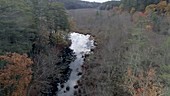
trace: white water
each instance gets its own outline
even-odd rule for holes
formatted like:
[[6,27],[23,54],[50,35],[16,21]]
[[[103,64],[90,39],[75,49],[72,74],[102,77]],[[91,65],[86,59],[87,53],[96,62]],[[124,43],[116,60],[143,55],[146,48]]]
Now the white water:
[[[82,72],[82,71],[81,67],[84,61],[84,57],[86,54],[90,54],[91,49],[95,48],[94,47],[94,40],[90,40],[90,35],[86,35],[77,33],[73,32],[75,33],[71,33],[70,35],[70,39],[72,43],[70,47],[70,49],[72,49],[76,56],[76,59],[71,63],[70,64],[70,69],[72,69],[71,74],[69,77],[69,80],[64,84],[64,88],[60,88],[59,86],[59,92],[56,94],[59,96],[74,96],[74,91],[77,89],[74,89],[74,86],[77,85],[77,81],[81,78],[81,75],[78,76],[78,73]],[[69,91],[66,90],[67,87],[69,87]]]

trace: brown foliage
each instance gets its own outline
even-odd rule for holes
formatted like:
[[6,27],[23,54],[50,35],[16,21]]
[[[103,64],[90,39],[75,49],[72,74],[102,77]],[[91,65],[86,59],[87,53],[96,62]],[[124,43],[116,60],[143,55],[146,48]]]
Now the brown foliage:
[[170,9],[169,11],[170,7],[168,3],[164,0],[161,0],[158,4],[154,4],[148,5],[145,9],[145,13],[148,14],[154,12],[156,12],[160,14],[165,15],[165,14],[168,15],[170,11]]
[[[26,96],[26,94],[27,88],[31,80],[32,76],[32,72],[30,67],[33,63],[31,59],[26,56],[28,55],[22,55],[15,53],[11,53],[13,54],[8,54],[4,56],[0,56],[0,60],[4,60],[8,62],[9,63],[5,68],[0,70],[0,82],[3,86],[4,90],[7,87],[9,87],[13,85],[15,86],[15,89],[12,91],[11,96]],[[10,94],[8,93],[7,93],[8,95]]]
[[147,29],[145,30],[149,32],[153,30],[153,25],[146,25],[145,29]]
[[146,19],[147,17],[145,13],[141,12],[135,12],[132,16],[131,18],[134,23],[138,23],[140,19]]
[[153,68],[149,68],[148,71],[140,71],[137,73],[133,72],[132,68],[129,67],[127,70],[127,78],[125,82],[128,88],[128,89],[132,95],[133,96],[161,96],[161,94],[163,90],[163,85],[158,82],[157,82],[155,69]]

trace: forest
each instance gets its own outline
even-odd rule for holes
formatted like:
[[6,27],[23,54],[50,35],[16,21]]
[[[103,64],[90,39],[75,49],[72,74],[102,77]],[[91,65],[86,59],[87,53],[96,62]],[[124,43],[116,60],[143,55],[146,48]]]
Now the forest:
[[102,4],[100,3],[94,2],[90,2],[78,0],[53,0],[64,4],[65,8],[69,10],[70,9],[77,9],[90,8],[96,8],[100,6]]
[[[170,0],[123,0],[117,1],[113,0],[102,3],[77,0],[0,0],[0,96],[170,96],[170,26]],[[74,32],[89,37],[90,41],[94,39],[95,44],[95,48],[90,50],[90,54],[82,55],[83,61],[81,67],[82,71],[77,74],[81,78],[76,83],[73,90],[69,86],[65,86],[65,84],[69,79],[72,71],[71,66],[72,62],[78,58],[70,47],[73,42],[70,38],[70,34]],[[66,88],[68,94],[64,95],[66,92],[59,94],[62,88]],[[68,92],[70,91],[74,91],[74,94]],[[80,38],[76,42],[81,41]]]
[[[50,2],[47,0],[0,0],[0,10],[1,14],[0,15],[0,55],[1,53],[0,60],[0,96],[37,96],[45,93],[43,91],[51,90],[51,86],[56,86],[49,84],[56,80],[56,78],[60,78],[59,75],[68,67],[67,64],[68,60],[64,66],[56,63],[62,62],[61,55],[62,57],[67,46],[69,46],[69,42],[66,37],[70,29],[69,21],[67,14],[63,5],[57,2]],[[64,68],[59,70],[59,66]]]

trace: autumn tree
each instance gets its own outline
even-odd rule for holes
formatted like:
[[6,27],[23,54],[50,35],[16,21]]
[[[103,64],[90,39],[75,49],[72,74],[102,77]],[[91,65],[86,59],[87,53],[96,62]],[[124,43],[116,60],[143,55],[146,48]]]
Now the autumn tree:
[[0,88],[1,96],[26,96],[27,90],[27,88],[32,78],[32,72],[30,67],[33,63],[31,59],[26,55],[22,55],[16,53],[12,53],[2,56],[0,56],[0,61],[4,60],[5,61],[9,63],[2,69],[0,69],[0,86],[1,84]]
[[150,68],[146,71],[144,71],[142,70],[137,73],[135,73],[135,71],[131,68],[129,67],[127,70],[125,84],[127,88],[130,92],[132,96],[161,96],[161,95],[163,92],[164,87],[163,84],[160,83],[157,78],[155,68]]

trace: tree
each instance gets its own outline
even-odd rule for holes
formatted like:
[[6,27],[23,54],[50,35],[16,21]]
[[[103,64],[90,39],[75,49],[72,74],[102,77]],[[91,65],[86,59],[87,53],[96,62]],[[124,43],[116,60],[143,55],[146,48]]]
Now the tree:
[[159,2],[159,0],[121,0],[123,4],[125,9],[128,10],[130,10],[133,6],[136,10],[143,11],[144,11],[145,7],[150,4],[155,4]]
[[[59,78],[60,72],[57,71],[61,69],[64,70],[69,65],[63,64],[62,67],[56,65],[60,62],[58,59],[63,57],[59,56],[60,51],[64,49],[67,42],[67,37],[69,29],[69,25],[68,18],[66,11],[63,5],[57,2],[53,2],[52,0],[0,0],[0,13],[1,11],[0,18],[0,53],[4,56],[0,56],[0,70],[0,94],[4,95],[21,96],[25,96],[27,89],[28,85],[32,78],[32,72],[30,66],[33,62],[25,55],[19,55],[18,53],[24,54],[25,53],[32,57],[35,64],[32,68],[34,71],[33,79],[32,81],[35,85],[42,84],[39,93],[44,89],[50,89],[51,85],[50,84],[57,80],[55,78]],[[4,55],[7,52],[16,52],[16,53]],[[45,81],[44,84],[37,81]],[[56,93],[56,90],[52,93]],[[64,58],[63,60],[67,61]],[[52,46],[57,45],[59,46]]]
[[67,17],[67,15],[64,8],[62,4],[55,2],[51,2],[53,3],[49,3],[48,5],[47,14],[47,18],[48,28],[50,31],[48,32],[54,33],[58,31],[59,30],[64,30],[69,29],[69,25]]
[[156,77],[156,72],[154,68],[150,68],[146,71],[142,71],[142,69],[140,72],[136,73],[135,74],[134,70],[129,67],[127,70],[127,74],[126,72],[127,76],[125,82],[125,84],[127,88],[130,92],[132,96],[158,96],[163,93],[163,88],[164,90],[163,84],[160,84],[160,81],[159,83],[157,77],[156,79],[157,75]]
[[[31,0],[32,3],[31,3],[34,21],[35,26],[37,30],[36,35],[35,41],[32,47],[31,54],[37,54],[42,53],[40,52],[46,53],[48,48],[49,48],[49,45],[61,45],[57,43],[60,42],[55,40],[57,40],[59,39],[53,38],[55,33],[55,36],[58,31],[59,31],[63,34],[58,37],[60,38],[64,38],[68,33],[68,31],[70,28],[67,14],[63,5],[63,4],[56,2],[45,0]],[[58,42],[54,44],[53,43],[53,42]],[[65,39],[65,40],[63,39],[65,41],[67,40]],[[53,40],[51,40],[52,38]],[[54,39],[55,41],[53,41]],[[62,44],[64,45],[66,44]]]
[[112,7],[118,7],[119,6],[121,2],[119,1],[110,1],[102,3],[100,7],[98,8],[101,10],[109,10],[114,8]]
[[63,3],[66,9],[75,9],[88,8],[96,8],[100,6],[102,4],[94,2],[90,2],[78,0],[53,0],[55,3],[56,1],[59,2]]
[[2,56],[0,56],[0,60],[3,60],[9,63],[2,69],[0,69],[0,86],[1,84],[0,88],[0,92],[3,93],[2,96],[26,96],[27,88],[32,78],[32,72],[30,67],[33,63],[31,59],[26,56],[28,55],[22,55],[16,53],[12,53]]
[[33,22],[32,17],[31,8],[28,3],[27,1],[23,0],[17,0],[13,1],[9,0],[1,0],[0,3],[0,13],[1,11],[0,18],[0,49],[2,53],[9,52],[27,53],[28,52],[31,50],[32,41],[35,35],[34,34],[35,31],[33,27],[32,28]]

